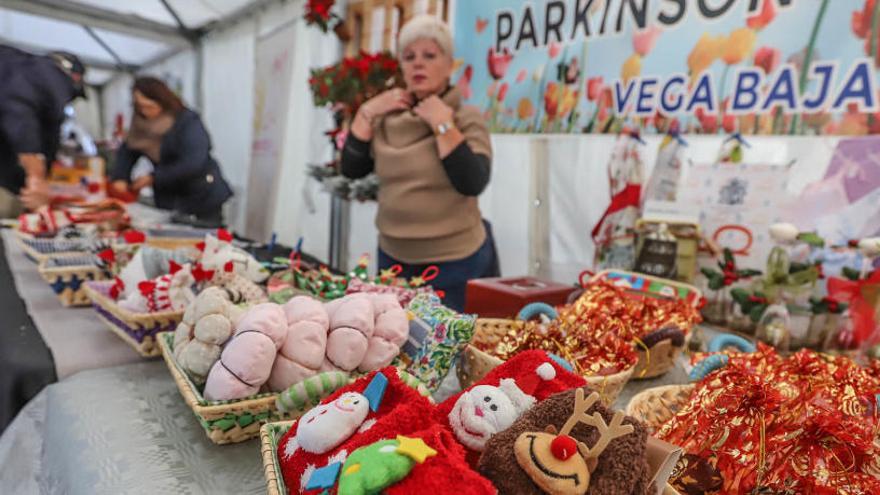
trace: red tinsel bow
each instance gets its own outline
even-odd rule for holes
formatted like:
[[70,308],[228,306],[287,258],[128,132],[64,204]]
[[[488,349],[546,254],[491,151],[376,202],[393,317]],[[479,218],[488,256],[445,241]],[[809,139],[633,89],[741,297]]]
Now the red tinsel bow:
[[153,281],[143,281],[138,284],[139,290],[143,296],[148,297],[154,293],[156,288],[156,283]]
[[114,300],[118,300],[121,294],[124,292],[125,286],[124,282],[118,277],[115,277],[113,286],[109,289],[109,294]]
[[124,233],[123,236],[124,241],[129,244],[138,244],[146,242],[146,235],[142,232],[134,230],[131,230]]
[[178,272],[182,269],[182,266],[173,260],[169,260],[169,272],[172,276]]
[[230,232],[225,229],[220,228],[222,229],[218,229],[217,234],[217,238],[222,241],[227,242],[232,242],[233,238],[232,234]]
[[875,306],[878,291],[880,291],[880,270],[876,270],[865,279],[855,281],[834,277],[829,279],[827,285],[829,297],[837,301],[848,303],[853,324],[855,341],[860,344],[866,341],[876,329],[875,312]]
[[196,264],[192,271],[192,274],[195,280],[198,282],[208,281],[212,279],[214,275],[214,270],[204,270],[201,264]]
[[108,248],[101,251],[97,254],[100,259],[108,263],[115,263],[115,253],[112,248]]

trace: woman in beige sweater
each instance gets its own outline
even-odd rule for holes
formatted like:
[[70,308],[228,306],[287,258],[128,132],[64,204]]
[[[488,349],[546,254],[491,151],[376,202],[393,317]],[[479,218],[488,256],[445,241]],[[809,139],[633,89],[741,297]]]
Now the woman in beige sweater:
[[482,116],[476,108],[462,105],[459,91],[449,84],[453,69],[453,47],[449,27],[433,16],[419,16],[407,23],[399,34],[398,51],[406,89],[393,89],[379,95],[363,104],[354,119],[342,155],[342,173],[355,179],[375,171],[380,181],[376,224],[379,231],[379,268],[384,269],[396,264],[403,265],[403,277],[418,275],[428,266],[437,265],[440,269],[439,277],[432,282],[433,287],[446,293],[444,303],[459,311],[463,308],[467,280],[498,275],[497,255],[489,226],[482,220],[477,197],[488,185],[492,153],[489,133]]

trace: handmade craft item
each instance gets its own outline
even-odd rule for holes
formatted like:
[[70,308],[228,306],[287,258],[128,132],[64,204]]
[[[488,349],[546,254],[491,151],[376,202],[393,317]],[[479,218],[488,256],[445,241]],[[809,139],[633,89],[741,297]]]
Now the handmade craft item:
[[217,287],[210,287],[200,293],[184,312],[183,319],[176,329],[173,348],[175,357],[180,365],[198,386],[204,383],[211,368],[220,358],[222,347],[232,335],[234,328],[244,311],[230,297],[230,293]]
[[613,412],[601,405],[599,394],[584,386],[552,395],[528,411],[509,428],[490,438],[480,459],[478,470],[493,483],[499,493],[545,493],[555,495],[581,494],[612,495],[634,495],[647,493],[651,476],[647,458],[647,431],[642,424],[618,411]]
[[565,368],[543,351],[534,350],[521,352],[493,370],[479,382],[446,400],[437,407],[438,419],[450,426],[457,440],[471,451],[481,452],[491,437],[511,426],[515,420],[537,403],[558,392],[585,385],[586,381]]
[[286,486],[293,492],[312,494],[328,493],[351,494],[385,493],[390,495],[420,493],[495,494],[495,488],[466,464],[464,451],[445,428],[433,420],[433,404],[401,380],[394,368],[384,368],[340,389],[296,422],[278,443],[278,461]]

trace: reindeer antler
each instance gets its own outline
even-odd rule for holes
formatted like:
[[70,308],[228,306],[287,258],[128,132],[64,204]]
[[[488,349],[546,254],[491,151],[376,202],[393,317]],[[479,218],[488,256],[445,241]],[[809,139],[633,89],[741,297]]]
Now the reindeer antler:
[[606,424],[604,419],[599,412],[594,412],[592,416],[581,420],[583,422],[597,428],[600,434],[600,438],[589,451],[588,457],[593,458],[598,458],[610,443],[614,439],[624,436],[633,432],[635,428],[631,425],[623,425],[624,416],[624,412],[616,411],[610,425]]
[[591,418],[585,412],[596,403],[600,398],[599,394],[594,392],[584,400],[584,389],[579,387],[576,391],[576,397],[574,411],[564,425],[559,435],[569,435],[571,431],[580,421],[588,424]]

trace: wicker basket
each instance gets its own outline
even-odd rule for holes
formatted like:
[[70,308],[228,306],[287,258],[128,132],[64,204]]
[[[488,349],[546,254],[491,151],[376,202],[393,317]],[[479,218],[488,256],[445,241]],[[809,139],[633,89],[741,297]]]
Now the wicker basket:
[[[458,364],[457,373],[461,387],[466,388],[479,381],[493,369],[503,363],[502,359],[491,355],[477,348],[473,344],[493,345],[509,332],[520,332],[524,330],[525,322],[517,320],[495,319],[477,319],[476,326],[472,343],[466,347]],[[613,404],[634,372],[634,366],[613,375],[601,376],[589,376],[585,377],[588,384],[601,395],[602,401],[607,407]]]
[[[694,286],[682,282],[654,277],[648,275],[618,270],[605,270],[595,275],[590,281],[606,280],[616,285],[622,285],[630,294],[659,298],[677,297],[686,300],[696,307],[700,304],[702,297],[701,291]],[[633,379],[648,379],[663,375],[674,368],[676,361],[687,344],[687,339],[679,346],[673,344],[669,338],[656,343],[653,347],[647,349],[643,346],[638,346],[636,350],[639,356],[639,361],[633,374]],[[690,337],[692,329],[687,329],[686,335]]]
[[[174,332],[163,332],[157,336],[163,357],[175,381],[180,392],[187,404],[193,411],[211,441],[217,444],[239,443],[259,436],[261,426],[271,422],[297,419],[317,404],[332,391],[322,395],[303,397],[298,406],[300,408],[285,412],[277,409],[276,400],[280,394],[276,393],[263,393],[245,399],[225,401],[208,401],[177,362],[173,352]],[[430,397],[430,392],[411,375],[401,376],[405,382],[410,383],[424,396]],[[311,378],[315,389],[321,389],[320,375]],[[313,388],[307,385],[307,389]]]
[[276,453],[278,446],[278,442],[283,435],[290,429],[294,421],[279,422],[264,424],[260,430],[261,446],[261,451],[264,473],[267,485],[267,495],[287,495],[288,491],[285,485]]
[[64,239],[59,240],[38,238],[21,232],[16,232],[16,240],[26,257],[35,263],[40,264],[52,258],[60,257],[81,256],[89,252],[79,243]]
[[659,429],[662,425],[674,416],[689,399],[694,387],[691,383],[686,385],[673,385],[649,388],[635,395],[630,401],[626,409],[626,414],[640,420],[648,426],[652,433]]
[[106,279],[104,271],[95,264],[92,256],[71,256],[59,258],[52,258],[40,263],[38,270],[43,279],[49,284],[63,305],[67,307],[80,306],[86,306],[90,304],[90,300],[85,290],[85,283],[89,281],[96,281]]
[[92,281],[85,284],[85,291],[100,319],[106,324],[108,328],[130,345],[143,357],[153,357],[162,354],[156,338],[160,332],[173,332],[182,319],[184,311],[171,311],[152,313],[135,313],[122,308],[109,294],[113,285],[113,281]]

